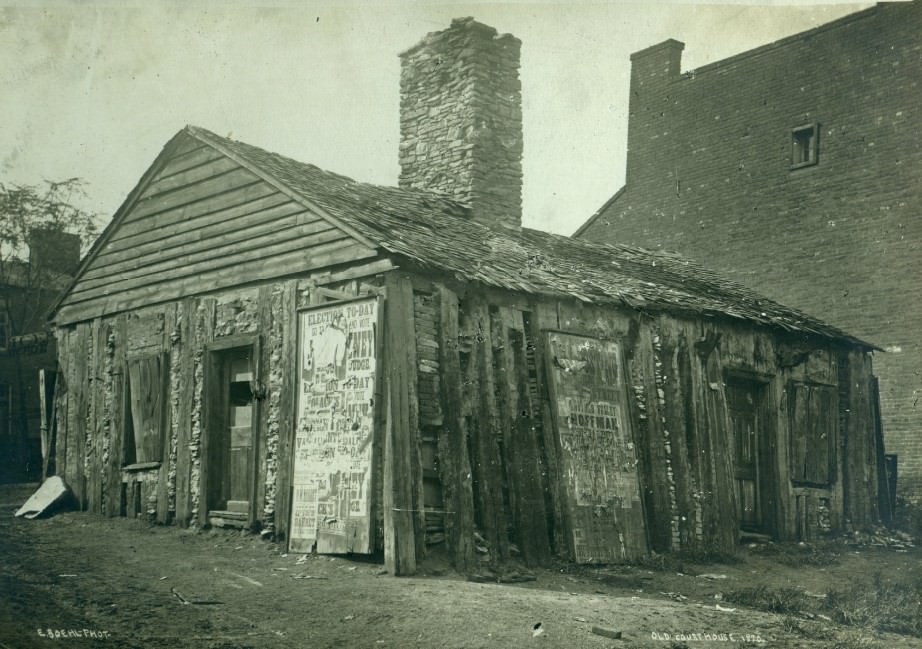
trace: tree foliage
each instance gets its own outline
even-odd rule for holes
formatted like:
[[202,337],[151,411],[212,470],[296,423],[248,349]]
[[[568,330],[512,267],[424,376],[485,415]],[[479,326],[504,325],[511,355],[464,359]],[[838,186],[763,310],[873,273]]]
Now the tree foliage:
[[85,184],[79,177],[60,181],[45,181],[43,186],[5,184],[0,181],[0,307],[5,306],[8,312],[8,319],[15,333],[22,333],[36,325],[35,319],[40,305],[48,301],[42,297],[61,289],[65,279],[60,271],[59,261],[68,251],[55,249],[54,239],[45,238],[46,245],[40,259],[31,248],[36,234],[66,233],[79,238],[79,249],[85,249],[95,239],[97,232],[95,214],[80,207],[79,203],[86,199]]

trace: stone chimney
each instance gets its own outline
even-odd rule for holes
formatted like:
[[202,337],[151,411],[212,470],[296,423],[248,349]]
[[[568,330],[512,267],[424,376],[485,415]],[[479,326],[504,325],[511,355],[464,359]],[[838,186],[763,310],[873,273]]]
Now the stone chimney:
[[521,42],[511,35],[498,35],[495,29],[467,18],[453,20],[449,29],[427,35],[423,41],[400,55],[402,63],[400,111],[400,187],[422,189],[444,193],[470,207],[473,219],[491,226],[520,228],[522,207],[522,134],[521,85],[518,74]]

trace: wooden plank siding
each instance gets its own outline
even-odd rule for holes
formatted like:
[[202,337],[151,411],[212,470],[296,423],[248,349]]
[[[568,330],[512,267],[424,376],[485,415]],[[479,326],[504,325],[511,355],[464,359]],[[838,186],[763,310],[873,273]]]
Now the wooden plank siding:
[[56,323],[62,324],[169,301],[196,294],[252,283],[372,257],[377,253],[244,167],[208,145],[169,156],[128,208],[65,297],[56,313]]

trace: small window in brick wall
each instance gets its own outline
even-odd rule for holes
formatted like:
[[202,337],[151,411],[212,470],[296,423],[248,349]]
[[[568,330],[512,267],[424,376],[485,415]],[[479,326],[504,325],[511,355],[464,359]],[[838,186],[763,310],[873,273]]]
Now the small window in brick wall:
[[818,125],[814,123],[798,127],[792,130],[792,155],[791,168],[794,169],[817,164],[818,160],[818,138],[819,132]]
[[837,463],[836,445],[838,421],[837,389],[831,386],[807,384],[798,382],[789,382],[788,387],[788,411],[790,435],[791,480],[795,483],[822,486],[834,483]]
[[164,354],[128,359],[126,367],[124,425],[124,465],[148,464],[162,461],[165,426],[165,412],[167,397],[168,357]]

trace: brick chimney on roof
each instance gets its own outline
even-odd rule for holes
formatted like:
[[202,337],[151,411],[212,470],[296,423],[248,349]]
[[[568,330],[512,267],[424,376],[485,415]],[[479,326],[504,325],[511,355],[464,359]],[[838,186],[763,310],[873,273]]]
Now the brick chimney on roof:
[[427,35],[420,43],[400,55],[402,60],[400,112],[400,187],[422,189],[444,193],[470,207],[472,218],[491,226],[520,227],[522,210],[522,135],[521,84],[518,76],[521,42],[511,35],[498,35],[495,29],[467,18],[453,20],[449,29]]

